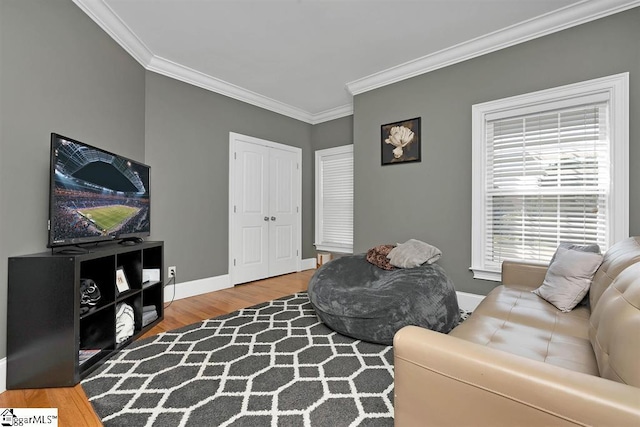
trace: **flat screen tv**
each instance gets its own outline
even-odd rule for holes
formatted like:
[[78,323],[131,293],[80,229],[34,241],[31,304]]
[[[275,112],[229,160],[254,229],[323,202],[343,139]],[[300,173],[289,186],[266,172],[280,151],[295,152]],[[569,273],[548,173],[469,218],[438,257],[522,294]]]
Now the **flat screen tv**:
[[150,170],[149,166],[81,142],[53,133],[51,140],[49,231],[48,248],[121,239],[129,241],[143,238],[150,234],[150,191],[149,184]]

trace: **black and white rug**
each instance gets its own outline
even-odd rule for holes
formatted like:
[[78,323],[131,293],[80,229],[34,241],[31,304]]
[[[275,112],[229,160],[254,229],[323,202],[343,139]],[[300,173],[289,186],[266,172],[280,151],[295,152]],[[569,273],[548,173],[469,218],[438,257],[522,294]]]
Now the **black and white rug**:
[[104,426],[314,426],[393,426],[393,347],[359,341],[335,333],[319,322],[305,292],[287,297],[272,301],[133,343],[114,356],[81,383]]

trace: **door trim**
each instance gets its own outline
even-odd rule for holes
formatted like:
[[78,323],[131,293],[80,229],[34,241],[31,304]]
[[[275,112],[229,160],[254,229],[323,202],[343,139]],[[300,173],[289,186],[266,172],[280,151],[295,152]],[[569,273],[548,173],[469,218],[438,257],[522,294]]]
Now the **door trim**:
[[234,184],[235,168],[235,147],[236,141],[241,141],[291,152],[296,154],[297,169],[296,170],[298,209],[297,214],[296,225],[298,229],[298,236],[296,244],[296,271],[301,271],[302,255],[302,149],[300,148],[279,143],[245,135],[233,132],[229,132],[229,186],[228,209],[229,220],[228,225],[228,263],[229,281],[232,286],[236,284],[234,274],[236,269],[233,255],[236,248],[232,236],[232,232],[234,228],[234,222],[235,218],[234,211],[235,199]]

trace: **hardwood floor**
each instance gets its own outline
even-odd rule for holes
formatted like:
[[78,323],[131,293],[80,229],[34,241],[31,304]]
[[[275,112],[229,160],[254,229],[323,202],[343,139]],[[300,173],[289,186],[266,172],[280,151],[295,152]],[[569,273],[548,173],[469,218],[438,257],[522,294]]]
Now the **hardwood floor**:
[[[194,323],[209,318],[215,317],[257,304],[306,290],[308,282],[315,270],[307,270],[302,272],[285,275],[241,285],[235,287],[175,301],[165,311],[164,320],[142,336],[146,337]],[[0,408],[22,408],[53,407],[58,408],[59,426],[101,426],[100,420],[96,415],[81,386],[79,384],[74,387],[38,389],[12,390],[0,394]]]

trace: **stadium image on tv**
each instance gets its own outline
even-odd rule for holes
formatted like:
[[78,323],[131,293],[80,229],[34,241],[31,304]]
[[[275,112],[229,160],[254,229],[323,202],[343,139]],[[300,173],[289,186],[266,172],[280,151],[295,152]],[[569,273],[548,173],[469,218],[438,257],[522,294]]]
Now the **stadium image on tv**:
[[82,143],[53,134],[51,151],[52,159],[50,222],[49,246],[56,246],[135,236],[147,236],[150,232],[149,203],[149,167],[145,165]]

